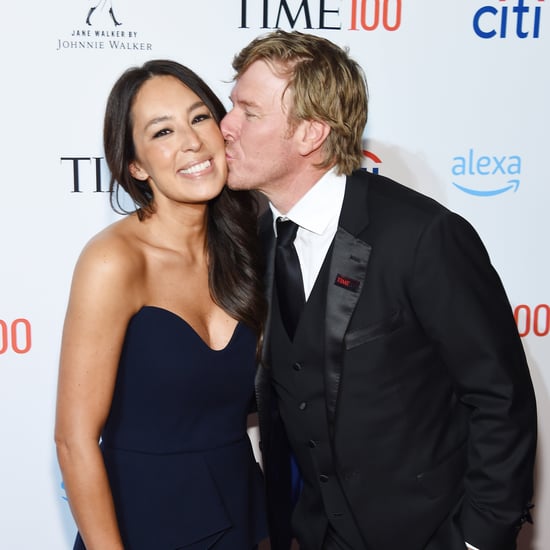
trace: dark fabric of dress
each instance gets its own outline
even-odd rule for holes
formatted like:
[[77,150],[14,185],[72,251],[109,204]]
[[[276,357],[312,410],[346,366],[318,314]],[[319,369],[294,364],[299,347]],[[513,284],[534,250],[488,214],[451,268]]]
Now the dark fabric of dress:
[[[249,550],[266,535],[262,474],[253,454],[246,430],[246,421],[252,397],[255,371],[255,337],[250,329],[239,322],[230,341],[223,350],[216,351],[209,348],[186,321],[171,311],[147,305],[132,317],[127,330],[111,410],[103,432],[101,445],[112,491],[119,525],[126,550],[207,550]],[[86,550],[77,534],[74,550]]]

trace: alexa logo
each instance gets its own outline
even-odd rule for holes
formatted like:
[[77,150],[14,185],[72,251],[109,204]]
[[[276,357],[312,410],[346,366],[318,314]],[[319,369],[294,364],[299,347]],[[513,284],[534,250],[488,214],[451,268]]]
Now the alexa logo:
[[478,197],[492,197],[510,192],[516,193],[520,185],[522,162],[521,157],[517,155],[493,155],[479,154],[473,149],[469,149],[466,155],[453,157],[452,172],[453,179],[452,184],[459,190],[467,194]]

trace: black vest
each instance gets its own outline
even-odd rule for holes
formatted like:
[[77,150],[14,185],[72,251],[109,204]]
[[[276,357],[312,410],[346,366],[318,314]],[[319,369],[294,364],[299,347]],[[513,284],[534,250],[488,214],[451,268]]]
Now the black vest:
[[[330,262],[326,259],[301,316],[293,342],[289,338],[282,324],[275,289],[273,303],[270,345],[272,376],[282,420],[303,481],[303,487],[292,517],[293,530],[302,550],[319,550],[322,546],[328,526],[354,550],[365,548],[337,476],[326,416],[324,374],[324,340],[325,300],[329,267]],[[330,250],[326,258],[331,256]]]

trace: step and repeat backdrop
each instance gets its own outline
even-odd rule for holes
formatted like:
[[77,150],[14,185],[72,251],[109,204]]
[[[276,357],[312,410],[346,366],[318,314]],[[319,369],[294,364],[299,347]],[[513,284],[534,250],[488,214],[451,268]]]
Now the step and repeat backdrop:
[[550,191],[548,126],[550,122],[550,0],[217,0],[134,2],[127,0],[59,0],[55,2],[10,2],[3,10],[0,37],[2,72],[0,115],[2,138],[0,293],[0,550],[70,549],[75,532],[55,454],[53,436],[56,384],[61,332],[73,267],[81,248],[92,235],[119,217],[109,209],[107,172],[102,151],[102,118],[108,91],[123,70],[152,58],[172,58],[189,66],[203,76],[229,108],[233,55],[254,37],[277,27],[318,34],[348,48],[366,71],[370,95],[370,117],[364,137],[365,166],[439,200],[468,219],[479,231],[509,295],[530,366],[538,401],[540,432],[537,464],[534,524],[522,530],[520,549],[550,549],[550,268],[548,248]]

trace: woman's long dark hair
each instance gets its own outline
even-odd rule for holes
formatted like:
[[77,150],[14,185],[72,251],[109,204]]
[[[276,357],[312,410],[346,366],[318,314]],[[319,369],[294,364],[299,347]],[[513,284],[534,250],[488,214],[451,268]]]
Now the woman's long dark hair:
[[[257,336],[258,350],[261,343],[266,306],[262,282],[261,258],[257,234],[258,203],[254,194],[248,191],[232,191],[225,186],[220,194],[209,202],[207,221],[207,246],[209,265],[209,287],[213,300],[228,313],[254,330]],[[174,61],[168,60],[150,60],[140,67],[134,67],[125,71],[115,83],[108,98],[105,116],[103,133],[105,157],[111,174],[110,185],[110,200],[114,210],[119,213],[131,213],[120,204],[119,187],[125,190],[134,203],[140,220],[150,216],[154,212],[153,193],[147,181],[140,181],[130,175],[129,166],[135,158],[135,150],[132,136],[133,126],[131,110],[135,98],[143,83],[155,76],[168,75],[178,79],[204,101],[218,124],[226,113],[224,106],[206,83],[190,69]]]

